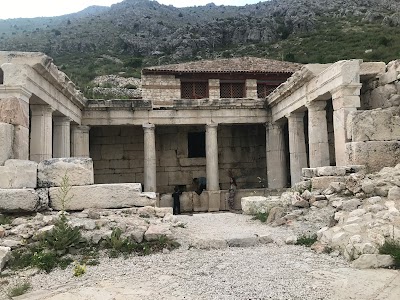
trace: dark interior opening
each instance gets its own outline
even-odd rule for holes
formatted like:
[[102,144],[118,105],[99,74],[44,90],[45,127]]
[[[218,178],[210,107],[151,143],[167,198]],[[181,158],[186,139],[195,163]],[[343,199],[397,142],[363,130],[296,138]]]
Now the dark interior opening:
[[0,84],[3,84],[4,82],[4,73],[2,69],[0,67]]
[[191,158],[206,157],[205,138],[205,132],[189,132],[188,135],[188,157]]

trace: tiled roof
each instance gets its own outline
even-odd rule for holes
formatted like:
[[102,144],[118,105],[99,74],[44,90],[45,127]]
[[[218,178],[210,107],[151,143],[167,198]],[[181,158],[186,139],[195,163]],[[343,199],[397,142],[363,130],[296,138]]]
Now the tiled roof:
[[301,64],[275,60],[252,57],[242,57],[238,58],[234,58],[210,60],[195,61],[186,63],[158,66],[143,68],[143,74],[158,72],[162,73],[166,72],[179,73],[232,73],[230,72],[239,73],[293,73],[300,69],[303,66]]

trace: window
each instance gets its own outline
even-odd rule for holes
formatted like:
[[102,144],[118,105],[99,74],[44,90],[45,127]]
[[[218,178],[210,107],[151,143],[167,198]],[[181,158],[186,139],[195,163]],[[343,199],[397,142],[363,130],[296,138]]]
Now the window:
[[245,92],[244,94],[245,88],[245,83],[243,82],[221,82],[220,85],[220,97],[223,98],[244,98]]
[[188,135],[188,158],[191,158],[206,157],[205,144],[205,132],[189,132]]
[[196,99],[207,98],[208,96],[208,82],[181,82],[181,98],[184,99]]
[[266,98],[276,87],[277,86],[273,86],[266,83],[257,83],[257,92],[258,98]]
[[4,73],[2,69],[0,67],[0,84],[3,84],[4,82]]

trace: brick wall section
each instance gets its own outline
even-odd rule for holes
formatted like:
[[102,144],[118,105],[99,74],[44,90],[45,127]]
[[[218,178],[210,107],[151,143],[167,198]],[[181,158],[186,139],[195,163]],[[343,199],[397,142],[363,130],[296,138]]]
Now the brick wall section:
[[[105,127],[93,127],[90,131],[90,155],[93,159],[95,172],[95,183],[143,182],[143,129],[138,126],[109,126]],[[232,170],[237,179],[239,188],[254,188],[263,186],[258,177],[263,181],[266,177],[265,144],[265,128],[261,125],[232,125],[219,126],[218,133],[219,155],[219,167],[221,188],[225,189],[229,187],[228,170]],[[192,179],[196,177],[206,177],[206,158],[188,158],[188,151],[187,138],[188,132],[204,131],[205,126],[156,126],[157,184],[157,191],[161,193],[171,193],[175,185],[186,185],[187,190],[192,190]]]
[[180,80],[176,79],[174,75],[142,75],[142,95],[143,99],[148,100],[153,100],[153,105],[162,104],[172,104],[172,100],[181,98],[180,84]]

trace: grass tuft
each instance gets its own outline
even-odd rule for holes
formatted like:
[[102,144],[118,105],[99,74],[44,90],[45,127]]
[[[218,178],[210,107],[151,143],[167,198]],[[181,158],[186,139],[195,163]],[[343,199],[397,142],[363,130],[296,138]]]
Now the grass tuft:
[[390,239],[391,240],[386,240],[384,244],[379,248],[379,253],[382,254],[391,255],[394,260],[394,268],[399,269],[400,269],[400,242]]
[[259,220],[263,223],[265,223],[267,221],[268,217],[268,213],[264,212],[265,213],[259,212],[251,219],[254,220]]
[[303,235],[298,238],[295,244],[298,245],[302,245],[307,247],[311,247],[311,245],[315,243],[317,241],[317,237],[316,234],[312,234],[314,235]]
[[15,286],[8,291],[8,296],[11,297],[16,297],[24,294],[29,290],[30,290],[32,286],[31,285],[29,282],[23,282],[21,283],[20,283]]

